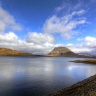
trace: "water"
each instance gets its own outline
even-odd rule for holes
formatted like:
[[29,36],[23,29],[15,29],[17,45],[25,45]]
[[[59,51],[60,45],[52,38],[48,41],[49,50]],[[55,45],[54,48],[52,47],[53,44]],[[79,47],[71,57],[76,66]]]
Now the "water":
[[85,64],[81,63],[78,63],[68,62],[72,60],[82,59],[84,58],[73,58],[55,57],[0,57],[0,96],[46,96],[51,93],[53,93],[64,88],[76,83],[86,78],[95,74],[96,74],[96,65]]

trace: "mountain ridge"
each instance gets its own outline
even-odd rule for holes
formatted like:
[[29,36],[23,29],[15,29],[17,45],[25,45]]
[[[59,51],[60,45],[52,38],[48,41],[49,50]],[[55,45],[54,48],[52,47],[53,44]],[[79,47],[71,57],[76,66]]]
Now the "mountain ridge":
[[55,47],[51,52],[46,55],[34,54],[22,52],[17,50],[13,50],[8,48],[0,48],[0,56],[30,56],[43,57],[76,57],[83,58],[81,57],[87,58],[85,57],[89,57],[91,56],[86,56],[77,54],[73,52],[69,49],[65,47]]
[[0,46],[0,56],[33,56],[33,54],[29,53],[22,52],[17,50],[13,50],[8,48],[1,48]]

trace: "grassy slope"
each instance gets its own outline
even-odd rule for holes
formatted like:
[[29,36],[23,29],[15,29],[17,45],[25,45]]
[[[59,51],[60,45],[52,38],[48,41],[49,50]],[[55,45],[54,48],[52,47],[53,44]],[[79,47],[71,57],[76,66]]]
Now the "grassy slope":
[[69,62],[81,63],[94,64],[96,64],[96,59],[91,59],[93,60],[79,60],[71,61]]
[[21,52],[16,50],[12,50],[7,48],[0,48],[0,56],[32,56],[32,54]]

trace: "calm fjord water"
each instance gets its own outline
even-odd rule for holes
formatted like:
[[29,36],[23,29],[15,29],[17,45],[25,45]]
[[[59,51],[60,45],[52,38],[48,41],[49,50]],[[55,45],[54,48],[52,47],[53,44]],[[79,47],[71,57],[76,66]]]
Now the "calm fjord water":
[[78,63],[68,62],[68,61],[80,59],[84,59],[82,58],[73,58],[55,57],[35,57],[37,58],[29,57],[0,57],[0,96],[46,96],[51,93],[55,92],[61,89],[71,85],[86,78],[95,74],[96,74],[96,65],[92,65],[88,64]]

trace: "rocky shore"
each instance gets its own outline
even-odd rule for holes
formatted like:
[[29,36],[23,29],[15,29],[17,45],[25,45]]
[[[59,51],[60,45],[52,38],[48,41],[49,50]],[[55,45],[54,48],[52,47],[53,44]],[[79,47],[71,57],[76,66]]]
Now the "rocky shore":
[[51,96],[96,96],[96,75],[90,77],[89,78],[77,83],[78,84],[75,84],[67,88],[61,90],[55,93],[48,95]]

